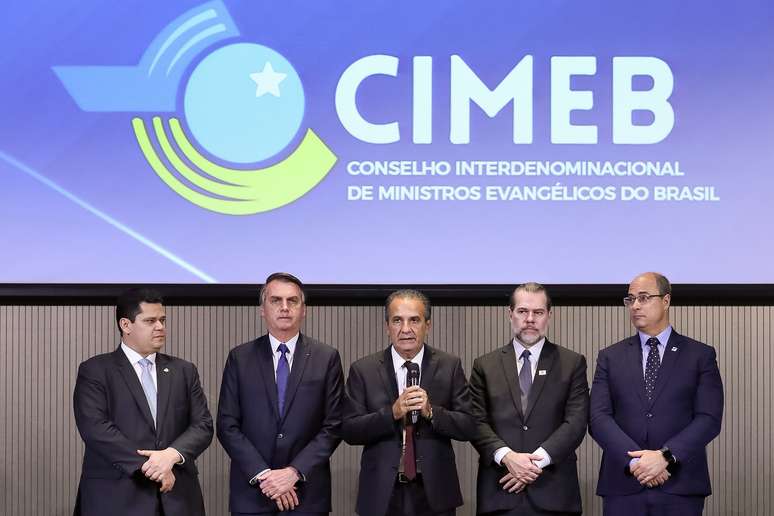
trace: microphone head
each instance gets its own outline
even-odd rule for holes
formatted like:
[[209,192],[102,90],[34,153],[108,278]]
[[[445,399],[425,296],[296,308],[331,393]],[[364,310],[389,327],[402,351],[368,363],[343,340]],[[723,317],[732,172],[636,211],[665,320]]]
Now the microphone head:
[[408,385],[419,385],[420,370],[419,365],[412,362],[407,365],[407,381]]

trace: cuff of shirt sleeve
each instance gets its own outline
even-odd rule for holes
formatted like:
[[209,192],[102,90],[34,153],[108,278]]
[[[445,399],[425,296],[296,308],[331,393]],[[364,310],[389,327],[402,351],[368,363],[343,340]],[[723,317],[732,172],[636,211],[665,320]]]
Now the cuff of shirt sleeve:
[[508,447],[502,447],[497,449],[494,453],[494,457],[493,458],[497,465],[502,465],[501,462],[504,457],[508,453],[512,451],[512,449]]
[[254,486],[258,484],[259,478],[260,477],[271,470],[267,468],[261,471],[249,480],[249,484]]
[[183,465],[185,462],[185,458],[179,451],[174,448],[169,447],[173,450],[178,454],[179,458],[178,462],[175,463],[175,465]]
[[551,457],[544,448],[540,447],[534,451],[533,454],[542,456],[542,459],[538,461],[533,461],[534,465],[541,469],[544,468],[552,463]]

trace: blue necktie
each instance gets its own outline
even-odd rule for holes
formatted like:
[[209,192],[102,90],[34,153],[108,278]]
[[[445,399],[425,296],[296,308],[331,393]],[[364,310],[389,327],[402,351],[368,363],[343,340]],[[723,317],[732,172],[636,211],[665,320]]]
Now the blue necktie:
[[521,355],[523,360],[522,367],[519,374],[519,382],[521,393],[521,401],[523,412],[526,414],[529,393],[532,385],[532,379],[531,364],[529,358],[531,355],[530,351],[525,349]]
[[154,421],[154,426],[156,425],[157,409],[157,392],[151,374],[151,368],[153,364],[149,359],[143,357],[139,362],[141,369],[141,384],[149,405],[150,411]]
[[651,347],[647,356],[645,372],[645,390],[648,401],[652,400],[655,385],[658,375],[658,370],[660,366],[660,356],[658,346],[660,342],[657,338],[652,337],[647,340],[646,344]]
[[285,344],[281,343],[278,347],[278,350],[281,354],[277,365],[276,376],[278,400],[279,412],[280,416],[284,416],[284,407],[285,397],[289,373],[289,364],[286,355],[289,350]]

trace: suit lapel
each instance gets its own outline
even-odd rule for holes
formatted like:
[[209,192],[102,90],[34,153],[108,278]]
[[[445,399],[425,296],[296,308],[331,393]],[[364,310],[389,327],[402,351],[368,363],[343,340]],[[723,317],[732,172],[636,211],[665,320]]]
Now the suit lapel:
[[[553,364],[557,353],[555,345],[546,339],[543,345],[537,365],[537,371],[535,371],[533,383],[529,393],[526,413],[524,419],[526,423],[545,385],[548,378],[551,374],[553,369]],[[545,374],[540,374],[541,369]]]
[[279,420],[279,413],[277,391],[271,347],[268,335],[265,335],[254,342],[254,352],[259,371],[259,375],[262,379],[267,398],[276,420]]
[[517,374],[518,368],[512,341],[501,349],[501,363],[505,379],[511,394],[512,400],[519,418],[524,422],[524,415],[521,406],[521,392]]
[[158,391],[157,398],[157,412],[156,427],[157,435],[161,435],[161,430],[167,411],[171,388],[172,378],[173,371],[168,367],[169,361],[167,356],[157,352],[155,364],[156,370]]
[[146,423],[155,431],[155,427],[148,403],[141,385],[136,373],[132,365],[120,347],[113,353],[114,363],[125,383]]
[[304,342],[303,335],[299,334],[293,355],[293,359],[292,366],[285,395],[283,420],[288,414],[294,398],[304,373],[305,368],[311,356],[311,351],[309,346]]
[[424,345],[425,350],[421,366],[420,385],[425,391],[428,391],[431,385],[437,369],[437,360],[434,359],[435,350],[428,346]]
[[394,400],[398,398],[398,388],[391,352],[391,346],[386,349],[386,350],[381,361],[383,366],[380,370],[380,376],[385,388],[387,392],[391,394],[391,399]]
[[[660,367],[659,368],[653,395],[651,402],[651,406],[656,401],[663,390],[671,375],[679,356],[681,349],[681,336],[673,329],[669,339],[666,344]],[[675,347],[675,351],[671,350]]]
[[629,377],[632,378],[635,385],[635,389],[643,405],[648,406],[647,399],[645,393],[645,388],[642,358],[642,348],[639,335],[635,334],[629,341],[627,352],[628,357],[627,361],[629,372]]

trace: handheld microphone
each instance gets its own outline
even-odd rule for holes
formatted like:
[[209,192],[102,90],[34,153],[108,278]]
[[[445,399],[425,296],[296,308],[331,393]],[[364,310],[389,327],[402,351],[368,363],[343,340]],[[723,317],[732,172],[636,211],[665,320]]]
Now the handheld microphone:
[[[418,386],[420,382],[420,369],[418,364],[412,362],[407,365],[407,381],[406,383],[407,387],[414,386]],[[410,419],[412,424],[416,424],[419,420],[420,410],[411,410],[410,413]]]

